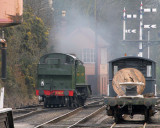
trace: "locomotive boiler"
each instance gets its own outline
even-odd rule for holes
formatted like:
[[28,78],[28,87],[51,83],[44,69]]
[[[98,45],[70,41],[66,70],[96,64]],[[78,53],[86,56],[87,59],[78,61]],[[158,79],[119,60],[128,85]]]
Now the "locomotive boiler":
[[61,106],[66,106],[69,108],[71,108],[79,106],[83,106],[86,100],[91,94],[91,87],[85,83],[85,69],[82,62],[76,57],[72,55],[60,53],[52,53],[44,55],[40,58],[40,62],[38,65],[38,77],[36,95],[40,96],[39,97],[39,101],[44,103],[44,107],[49,107],[54,106],[52,107]]
[[144,119],[145,121],[149,121],[150,117],[154,115],[155,113],[155,106],[157,101],[156,94],[156,80],[155,82],[156,76],[156,63],[152,60],[140,57],[122,57],[117,59],[116,59],[109,62],[109,97],[105,97],[105,101],[107,113],[109,116],[113,116],[115,118],[115,122],[118,122],[123,119],[123,115],[125,114],[130,115],[131,119],[135,114],[140,114],[144,115]]

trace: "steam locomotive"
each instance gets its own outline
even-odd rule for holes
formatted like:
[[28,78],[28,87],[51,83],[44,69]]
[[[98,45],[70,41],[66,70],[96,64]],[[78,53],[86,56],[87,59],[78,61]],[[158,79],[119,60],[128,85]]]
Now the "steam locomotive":
[[40,61],[38,65],[38,77],[36,95],[39,96],[39,102],[44,102],[44,107],[52,107],[67,106],[68,108],[72,108],[80,106],[83,106],[86,100],[91,94],[91,87],[85,83],[85,67],[84,67],[82,62],[76,57],[72,55],[60,53],[52,53],[44,55],[40,59]]
[[156,76],[156,63],[152,60],[140,57],[123,57],[115,59],[109,62],[109,97],[105,97],[104,101],[105,101],[107,113],[109,116],[113,116],[115,118],[115,122],[118,122],[124,119],[122,115],[125,114],[130,115],[131,119],[135,114],[140,114],[144,115],[144,119],[146,122],[149,121],[150,117],[154,115],[155,113],[155,106],[157,102],[156,93],[156,80],[155,82]]

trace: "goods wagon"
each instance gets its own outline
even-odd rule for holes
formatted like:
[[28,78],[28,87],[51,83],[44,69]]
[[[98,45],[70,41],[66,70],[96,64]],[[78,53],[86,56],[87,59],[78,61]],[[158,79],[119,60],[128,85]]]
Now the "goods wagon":
[[156,63],[152,60],[140,57],[122,57],[117,59],[116,59],[109,62],[109,97],[105,97],[105,103],[107,107],[106,109],[109,116],[113,116],[115,118],[115,122],[118,122],[123,119],[122,116],[124,114],[129,114],[131,118],[136,114],[140,114],[144,115],[144,119],[145,121],[149,121],[150,117],[154,115],[155,113],[155,106],[157,102],[156,91]]
[[91,95],[91,87],[85,83],[85,68],[82,63],[79,59],[72,55],[60,53],[50,53],[52,54],[47,54],[41,57],[38,66],[38,78],[36,94],[37,95],[39,96],[39,100],[40,102],[44,102],[44,107],[49,107],[54,106],[52,107],[61,106],[66,106],[70,108],[77,107],[83,105],[88,97]]

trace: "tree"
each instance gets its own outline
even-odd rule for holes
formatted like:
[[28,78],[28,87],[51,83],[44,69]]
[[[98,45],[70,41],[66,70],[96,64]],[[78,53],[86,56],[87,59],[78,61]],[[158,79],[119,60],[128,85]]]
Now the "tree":
[[31,98],[35,95],[36,77],[37,65],[39,62],[39,60],[42,55],[47,53],[47,48],[49,31],[48,27],[44,24],[43,20],[35,15],[34,15],[33,11],[29,6],[25,6],[24,11],[23,18],[24,22],[20,25],[6,28],[3,29],[5,33],[5,38],[8,44],[7,57],[7,75],[8,73],[7,79],[4,83],[2,82],[6,89],[8,102],[11,105],[12,102],[9,100],[13,98],[18,98],[18,102],[23,102],[23,98],[27,100],[27,99]]

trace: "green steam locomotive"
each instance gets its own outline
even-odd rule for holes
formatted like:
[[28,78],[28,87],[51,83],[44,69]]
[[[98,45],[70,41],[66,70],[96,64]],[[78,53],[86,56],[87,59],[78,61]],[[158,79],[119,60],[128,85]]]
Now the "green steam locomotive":
[[85,81],[85,67],[84,67],[82,62],[76,57],[72,55],[60,53],[51,53],[45,55],[40,58],[40,61],[38,65],[38,72],[37,70],[38,76],[36,94],[38,97],[39,95],[39,102],[44,102],[44,107],[54,107],[67,106],[68,108],[72,108],[80,106],[83,106],[86,100],[91,94],[91,86],[86,84]]

